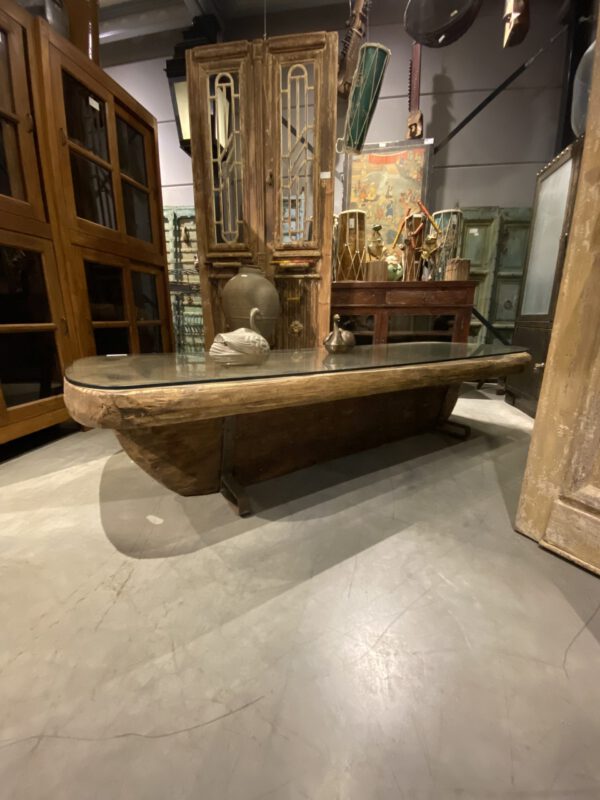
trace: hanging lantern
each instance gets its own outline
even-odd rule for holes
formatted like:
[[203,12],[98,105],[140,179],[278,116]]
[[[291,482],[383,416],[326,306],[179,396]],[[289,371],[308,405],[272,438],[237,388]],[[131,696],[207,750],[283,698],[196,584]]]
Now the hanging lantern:
[[380,44],[367,43],[360,48],[357,67],[352,80],[346,117],[343,145],[345,150],[356,153],[361,152],[375,110],[388,61],[392,51]]

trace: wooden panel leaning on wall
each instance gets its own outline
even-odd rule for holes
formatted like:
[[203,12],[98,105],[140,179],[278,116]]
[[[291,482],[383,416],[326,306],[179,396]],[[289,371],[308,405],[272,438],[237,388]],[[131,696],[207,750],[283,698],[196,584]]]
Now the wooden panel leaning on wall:
[[560,292],[548,357],[516,521],[516,530],[538,541],[540,545],[600,574],[600,356],[600,225],[598,217],[600,174],[600,59],[596,56],[580,173]]

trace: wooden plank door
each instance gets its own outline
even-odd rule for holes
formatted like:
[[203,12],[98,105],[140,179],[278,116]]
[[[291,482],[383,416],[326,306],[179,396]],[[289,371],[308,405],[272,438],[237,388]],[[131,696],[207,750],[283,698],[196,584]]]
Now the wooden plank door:
[[539,541],[541,545],[600,574],[600,360],[599,356],[600,342],[600,238],[597,234],[598,218],[598,172],[600,168],[600,59],[595,59],[594,69],[581,167],[568,241],[563,278],[556,308],[551,342],[516,521],[517,530]]

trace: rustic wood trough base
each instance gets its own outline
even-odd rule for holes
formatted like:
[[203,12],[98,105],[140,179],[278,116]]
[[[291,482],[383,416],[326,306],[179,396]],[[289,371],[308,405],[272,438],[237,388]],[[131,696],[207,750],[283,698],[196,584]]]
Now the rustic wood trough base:
[[454,407],[461,382],[501,376],[524,369],[531,357],[526,353],[511,353],[506,355],[396,367],[280,377],[242,381],[223,381],[119,390],[101,390],[65,382],[65,399],[72,416],[85,426],[114,428],[126,453],[146,472],[169,489],[186,496],[219,492],[226,478],[228,497],[235,493],[230,487],[252,484],[306,467],[433,429],[446,422]]

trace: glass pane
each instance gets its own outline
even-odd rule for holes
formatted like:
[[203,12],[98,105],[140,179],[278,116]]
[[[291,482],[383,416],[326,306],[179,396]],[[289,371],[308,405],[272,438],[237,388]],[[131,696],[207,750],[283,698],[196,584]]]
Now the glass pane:
[[0,194],[14,197],[22,200],[26,199],[25,189],[21,164],[21,159],[16,126],[5,120],[0,120]]
[[85,267],[89,302],[92,321],[121,320],[126,319],[124,307],[122,277],[122,270],[118,267],[100,264],[95,262],[86,262]]
[[144,138],[139,132],[118,116],[116,117],[117,127],[118,144],[120,168],[122,172],[140,183],[147,185],[147,177]]
[[281,127],[280,131],[281,147],[281,229],[280,234],[282,243],[303,243],[311,240],[314,208],[314,180],[315,78],[314,62],[305,62],[281,67]]
[[138,333],[140,349],[140,353],[162,353],[162,341],[161,330],[159,326],[138,326]]
[[190,355],[177,354],[135,355],[121,359],[86,358],[78,360],[65,371],[68,379],[81,385],[104,389],[115,389],[234,381],[262,378],[268,379],[289,375],[309,375],[333,371],[342,372],[461,360],[467,360],[527,352],[525,347],[509,347],[498,343],[489,344],[443,342],[417,342],[356,347],[350,352],[336,355],[334,359],[318,348],[291,350],[273,350],[263,364],[252,366],[220,366],[213,361],[208,353],[200,352]]
[[96,353],[99,355],[120,355],[129,353],[129,336],[127,328],[103,328],[94,330],[94,335],[96,347]]
[[157,291],[156,276],[152,274],[143,272],[132,271],[132,279],[136,312],[136,318],[139,320],[155,320],[160,319]]
[[28,332],[13,334],[0,334],[0,386],[6,405],[10,407],[52,396],[62,393],[62,376],[58,358],[54,334],[50,332]]
[[116,228],[114,204],[111,173],[88,159],[71,151],[71,163],[76,209],[78,216],[110,228]]
[[9,57],[8,48],[8,35],[4,30],[0,29],[0,109],[11,112],[14,111],[14,103],[11,82]]
[[560,242],[563,227],[572,169],[572,160],[570,159],[540,182],[534,219],[532,225],[532,237],[521,311],[523,315],[545,315],[549,313]]
[[216,243],[235,243],[244,241],[243,218],[243,198],[242,143],[240,129],[239,73],[233,72],[211,75],[209,82],[210,121],[211,129],[213,195],[215,222],[216,229],[214,234]]
[[463,238],[463,244],[461,257],[470,259],[472,267],[479,267],[483,266],[488,257],[489,245],[489,239],[491,232],[491,227],[490,223],[465,223],[465,228]]
[[44,323],[52,321],[49,307],[41,255],[36,252],[4,246],[0,246],[0,324]]
[[145,241],[152,242],[152,231],[149,200],[149,195],[143,191],[122,180],[123,199],[126,225],[126,230],[129,235]]
[[87,88],[68,73],[63,71],[63,89],[68,137],[105,160],[109,160],[107,135],[105,102],[90,92]]

